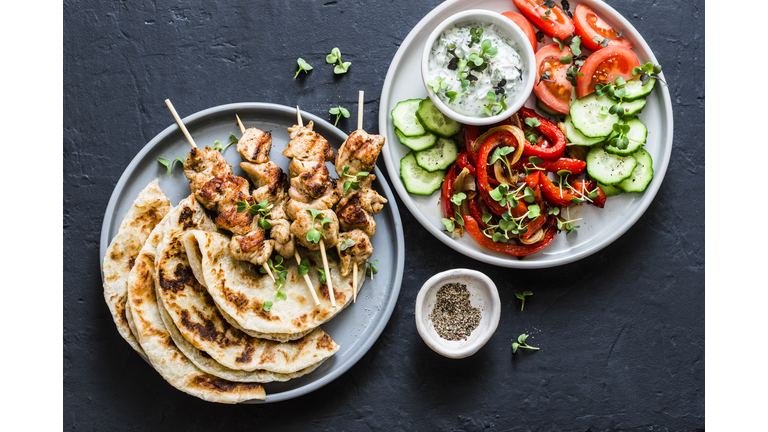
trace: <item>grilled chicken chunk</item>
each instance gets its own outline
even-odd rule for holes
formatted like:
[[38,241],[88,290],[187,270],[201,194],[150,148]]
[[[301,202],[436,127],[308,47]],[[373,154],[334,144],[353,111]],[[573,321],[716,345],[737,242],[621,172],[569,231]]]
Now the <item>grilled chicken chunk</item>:
[[336,181],[332,178],[328,169],[324,163],[316,163],[306,171],[292,178],[290,183],[292,188],[296,189],[297,192],[307,197],[307,201],[319,198],[327,194],[330,189],[336,189]]
[[334,153],[327,140],[317,133],[313,131],[313,122],[311,121],[304,127],[296,125],[288,129],[291,139],[286,148],[282,153],[286,157],[299,159],[306,161],[310,160],[319,162],[334,161]]
[[290,223],[284,219],[269,220],[273,227],[270,230],[270,235],[274,241],[274,250],[280,255],[286,258],[294,257],[295,251],[295,238],[293,234],[290,230]]
[[206,146],[205,149],[193,148],[187,156],[183,164],[185,176],[190,180],[190,186],[192,193],[196,193],[200,189],[210,180],[215,177],[232,173],[231,167],[221,153]]
[[[369,175],[360,181],[358,190],[350,189],[344,194],[339,202],[338,208],[344,207],[351,204],[361,207],[365,211],[374,215],[379,213],[383,209],[383,205],[388,201],[372,188],[372,182],[376,177],[373,175]],[[343,182],[341,186],[343,191]]]
[[296,219],[297,215],[304,213],[310,208],[318,210],[330,210],[339,200],[340,195],[336,183],[335,179],[331,179],[332,187],[327,190],[325,194],[315,199],[311,199],[300,193],[293,186],[289,190],[289,200],[286,207],[286,213],[290,219]]
[[[347,276],[350,272],[355,262],[360,267],[365,268],[365,262],[372,256],[373,250],[369,236],[360,230],[352,230],[350,231],[341,233],[338,238],[337,249],[341,262],[341,272],[342,276]],[[350,246],[346,245],[346,240],[351,240],[355,243]],[[342,249],[345,245],[346,248]]]
[[228,174],[224,174],[211,179],[202,186],[194,195],[203,206],[210,210],[214,210],[221,212],[240,201],[246,201],[250,195],[248,181],[241,177]]
[[377,158],[381,150],[385,143],[385,137],[378,135],[371,135],[362,130],[358,130],[351,133],[340,149],[335,163],[337,174],[341,177],[344,166],[349,166],[348,172],[353,175],[362,172],[371,172],[375,167]]
[[278,165],[271,161],[261,163],[241,162],[240,166],[246,173],[257,188],[260,187],[270,185],[277,185],[281,187],[286,178],[284,172]]
[[271,131],[262,131],[253,127],[245,130],[237,145],[237,150],[245,161],[257,164],[262,164],[269,161],[269,154],[272,143]]
[[250,262],[258,266],[263,265],[271,255],[275,244],[275,240],[265,240],[265,231],[260,229],[243,235],[239,235],[233,236],[230,245],[230,251],[233,257],[238,260]]
[[[312,215],[307,211],[303,211],[296,214],[295,220],[290,226],[290,230],[297,242],[303,246],[310,250],[320,250],[319,242],[317,243],[307,240],[307,233],[313,228],[325,234],[323,240],[327,248],[336,245],[338,238],[339,223],[335,213],[331,210],[320,210],[321,214],[316,217],[312,224]],[[332,220],[328,223],[323,227],[321,225],[321,220],[326,217]]]

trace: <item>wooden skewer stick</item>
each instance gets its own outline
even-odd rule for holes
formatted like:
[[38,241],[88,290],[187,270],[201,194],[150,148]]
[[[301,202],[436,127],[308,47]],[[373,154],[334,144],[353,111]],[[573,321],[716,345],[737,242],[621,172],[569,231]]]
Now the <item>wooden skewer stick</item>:
[[[315,291],[311,281],[308,275],[308,273],[306,273],[305,275],[304,273],[304,278],[309,290],[311,293],[316,305],[319,305],[320,303],[319,299]],[[296,249],[295,252],[295,258],[297,262],[298,265],[301,265],[301,258],[299,253]]]
[[166,99],[165,102],[183,133],[186,137],[193,148],[198,148],[194,140],[188,131],[169,99]]
[[[359,91],[358,110],[358,130],[363,130],[363,123],[364,101],[364,91]],[[357,262],[353,262],[353,303],[356,303],[356,297],[358,282],[358,266]]]
[[[273,274],[270,269],[268,264],[266,262],[262,264],[262,265],[266,272],[275,283],[275,279]],[[242,134],[244,134],[245,130],[245,128],[240,119],[238,115],[236,114],[237,121],[240,129]]]
[[[336,307],[335,297],[332,284],[332,280],[331,275],[329,269],[328,260],[326,254],[324,239],[320,239],[319,243],[327,284],[329,292],[329,296],[333,307]],[[303,120],[301,116],[299,106],[297,104],[297,121],[299,127],[303,127]]]

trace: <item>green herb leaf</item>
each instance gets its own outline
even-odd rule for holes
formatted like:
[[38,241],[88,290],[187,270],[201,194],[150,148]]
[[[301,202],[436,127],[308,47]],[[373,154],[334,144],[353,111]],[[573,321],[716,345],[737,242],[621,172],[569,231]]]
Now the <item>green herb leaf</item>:
[[526,117],[524,121],[526,125],[530,126],[531,127],[539,127],[541,124],[539,120],[537,118],[533,117]]
[[355,245],[355,241],[352,239],[345,239],[344,241],[339,244],[339,248],[342,252],[343,251]]
[[265,311],[270,312],[273,302],[269,301],[265,301],[262,308]]
[[366,276],[370,277],[372,281],[373,279],[373,275],[378,273],[378,268],[374,264],[378,263],[378,259],[377,259],[372,262],[370,262],[366,260]]
[[451,233],[454,232],[455,228],[454,220],[451,218],[442,218],[441,221],[445,227],[447,231]]
[[527,296],[530,296],[534,294],[530,291],[525,291],[521,294],[515,293],[515,296],[522,301],[521,310],[522,311],[523,311],[525,302]]
[[278,289],[275,294],[275,299],[280,300],[286,300],[287,298],[287,297],[286,293]]
[[304,59],[298,57],[297,62],[299,68],[294,77],[295,80],[301,72],[304,71],[306,75],[309,71],[313,69],[313,67],[307,63]]
[[568,64],[572,63],[573,58],[572,55],[568,55],[561,57],[560,60],[559,60],[561,64]]
[[492,214],[487,212],[484,212],[481,218],[484,223],[487,224],[488,224],[492,217]]
[[339,48],[335,47],[330,54],[326,56],[326,61],[328,64],[332,64],[338,62],[336,61],[340,61],[340,52]]
[[518,349],[519,345],[518,343],[512,343],[512,346],[513,354],[516,353],[517,349]]
[[580,36],[574,36],[571,41],[570,47],[573,55],[577,57],[581,55],[581,51],[580,47],[582,40]]
[[453,195],[450,199],[452,203],[458,206],[460,206],[462,201],[467,198],[466,194],[462,192]]

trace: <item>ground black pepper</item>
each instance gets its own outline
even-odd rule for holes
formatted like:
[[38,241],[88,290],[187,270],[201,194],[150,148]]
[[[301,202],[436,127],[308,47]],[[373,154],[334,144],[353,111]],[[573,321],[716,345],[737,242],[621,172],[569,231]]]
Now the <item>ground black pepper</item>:
[[470,294],[465,285],[458,283],[446,284],[439,288],[436,297],[436,302],[429,316],[433,324],[436,331],[441,338],[451,341],[465,340],[479,324],[481,320],[481,314],[480,309],[472,306],[470,302]]

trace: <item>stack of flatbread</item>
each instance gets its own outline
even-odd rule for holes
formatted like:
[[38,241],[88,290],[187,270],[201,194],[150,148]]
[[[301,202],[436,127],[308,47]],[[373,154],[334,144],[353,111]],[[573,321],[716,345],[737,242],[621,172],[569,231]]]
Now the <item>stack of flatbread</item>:
[[[320,294],[320,305],[316,306],[296,264],[285,262],[286,284],[280,288],[288,297],[284,300],[275,299],[276,287],[271,278],[249,263],[232,259],[229,250],[230,237],[217,232],[215,224],[192,195],[173,208],[154,180],[143,190],[122,222],[118,233],[110,244],[103,262],[104,296],[119,332],[133,348],[146,358],[165,380],[178,389],[207,401],[233,403],[266,398],[262,383],[284,381],[311,373],[340,348],[319,326],[343,309],[353,298],[353,282],[350,277],[342,277],[336,262],[329,262],[337,307],[331,306],[327,285],[312,275],[311,280]],[[314,266],[320,261],[320,255],[307,251],[305,255]]]

